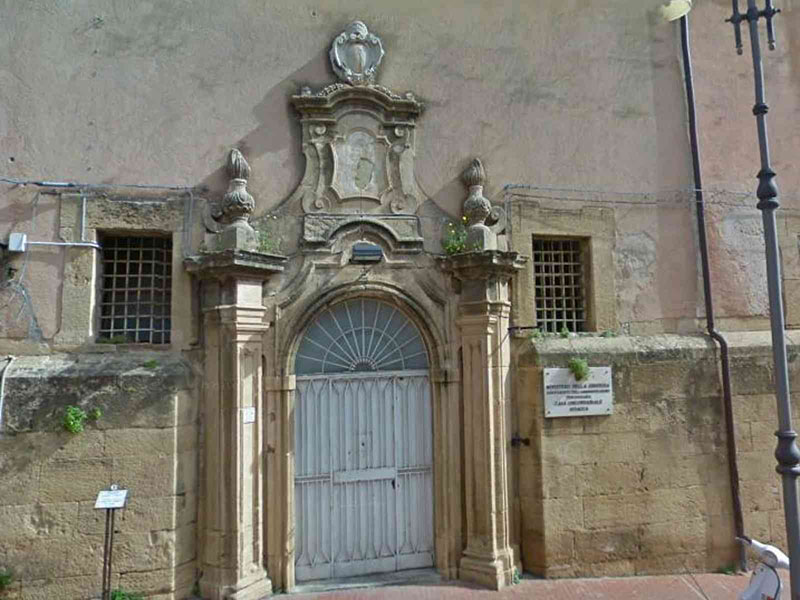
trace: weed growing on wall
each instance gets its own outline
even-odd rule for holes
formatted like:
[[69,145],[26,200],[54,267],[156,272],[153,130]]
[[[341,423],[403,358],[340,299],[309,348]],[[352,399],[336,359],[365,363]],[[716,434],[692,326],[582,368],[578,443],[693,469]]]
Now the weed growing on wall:
[[12,584],[14,580],[14,576],[11,570],[7,568],[0,568],[0,592],[4,591]]
[[600,333],[594,332],[571,332],[564,327],[558,333],[550,332],[545,332],[538,328],[532,330],[528,337],[533,342],[550,338],[571,338],[575,337],[580,338],[615,338],[620,335],[617,331],[611,330],[606,330]]
[[122,589],[111,590],[111,600],[144,600],[144,597],[142,595],[131,592],[126,591]]
[[587,360],[585,359],[574,357],[569,360],[568,367],[577,381],[581,381],[587,378],[589,373],[589,368]]
[[97,341],[98,344],[122,344],[129,343],[130,341],[127,336],[119,334],[108,338],[99,338]]
[[275,254],[280,252],[280,241],[275,238],[271,233],[262,230],[258,232],[258,251],[262,253],[271,254]]
[[257,239],[257,252],[267,254],[280,254],[283,240],[281,234],[277,216],[276,215],[263,217],[252,223],[256,231]]
[[68,405],[65,409],[62,421],[63,426],[65,430],[73,434],[82,433],[85,429],[85,425],[87,421],[97,421],[102,415],[102,410],[98,408],[92,408],[88,413],[78,406],[72,405]]
[[467,250],[466,246],[467,232],[465,225],[466,221],[466,217],[462,217],[462,221],[457,223],[449,222],[446,226],[442,243],[443,248],[446,254],[451,255],[465,252]]

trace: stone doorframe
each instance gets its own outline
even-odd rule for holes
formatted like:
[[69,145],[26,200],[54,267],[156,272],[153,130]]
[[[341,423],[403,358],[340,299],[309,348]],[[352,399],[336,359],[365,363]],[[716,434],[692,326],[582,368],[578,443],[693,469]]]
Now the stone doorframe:
[[[429,355],[433,424],[434,462],[433,466],[434,564],[439,573],[448,578],[456,578],[462,552],[461,441],[460,389],[459,370],[453,368],[452,340],[446,339],[449,328],[437,326],[433,315],[411,296],[394,284],[374,282],[352,283],[334,287],[295,307],[287,307],[285,311],[274,305],[270,310],[274,325],[264,333],[265,363],[264,391],[266,395],[264,427],[265,447],[265,561],[275,589],[291,590],[295,587],[294,492],[295,455],[294,412],[296,385],[294,362],[297,348],[306,329],[324,308],[341,301],[357,298],[372,298],[388,302],[409,317],[419,330]],[[447,310],[438,315],[443,318]]]

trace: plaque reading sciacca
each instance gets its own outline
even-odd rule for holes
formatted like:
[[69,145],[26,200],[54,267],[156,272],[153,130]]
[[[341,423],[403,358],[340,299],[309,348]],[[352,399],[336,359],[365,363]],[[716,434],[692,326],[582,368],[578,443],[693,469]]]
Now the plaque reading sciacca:
[[612,371],[610,367],[590,367],[588,377],[578,382],[569,369],[561,368],[545,368],[543,380],[545,413],[545,417],[568,417],[602,415],[613,414]]

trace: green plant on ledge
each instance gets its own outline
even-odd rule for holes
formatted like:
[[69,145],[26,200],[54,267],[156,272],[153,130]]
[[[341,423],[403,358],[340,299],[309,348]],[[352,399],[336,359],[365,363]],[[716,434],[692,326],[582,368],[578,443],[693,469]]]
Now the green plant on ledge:
[[124,344],[129,343],[130,340],[125,335],[117,335],[107,338],[99,338],[96,343],[101,344]]
[[720,567],[716,572],[721,574],[730,575],[736,575],[736,568],[733,563],[729,563]]
[[102,415],[102,410],[98,408],[91,409],[88,413],[78,406],[70,405],[65,408],[62,424],[65,430],[73,434],[82,433],[85,429],[85,425],[87,421],[97,421]]
[[14,576],[11,569],[5,568],[0,568],[0,592],[4,591],[12,584],[14,580]]
[[144,600],[142,595],[131,592],[121,589],[112,590],[112,591],[110,596],[111,600]]
[[449,222],[447,225],[442,243],[443,248],[446,254],[451,255],[462,253],[467,250],[466,246],[467,232],[465,225],[466,221],[466,217],[462,217],[462,221],[457,223]]
[[258,252],[266,254],[274,254],[279,252],[280,248],[280,240],[276,240],[274,235],[270,232],[262,229],[257,231],[258,244],[257,247]]
[[568,367],[572,373],[576,381],[581,381],[587,378],[589,373],[589,368],[587,360],[585,359],[574,357],[569,360]]

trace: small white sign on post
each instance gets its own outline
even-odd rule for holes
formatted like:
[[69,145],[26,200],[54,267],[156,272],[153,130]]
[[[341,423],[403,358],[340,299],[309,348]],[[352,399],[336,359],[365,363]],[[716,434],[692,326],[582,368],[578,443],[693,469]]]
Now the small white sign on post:
[[245,424],[254,423],[256,420],[256,407],[242,407],[243,423]]
[[122,489],[113,489],[109,490],[101,490],[98,494],[94,508],[97,509],[113,509],[124,508],[127,498],[128,490]]
[[545,368],[543,381],[545,413],[545,417],[566,417],[608,415],[613,413],[612,367],[590,367],[588,376],[580,381],[576,381],[574,376],[570,369],[562,368]]

